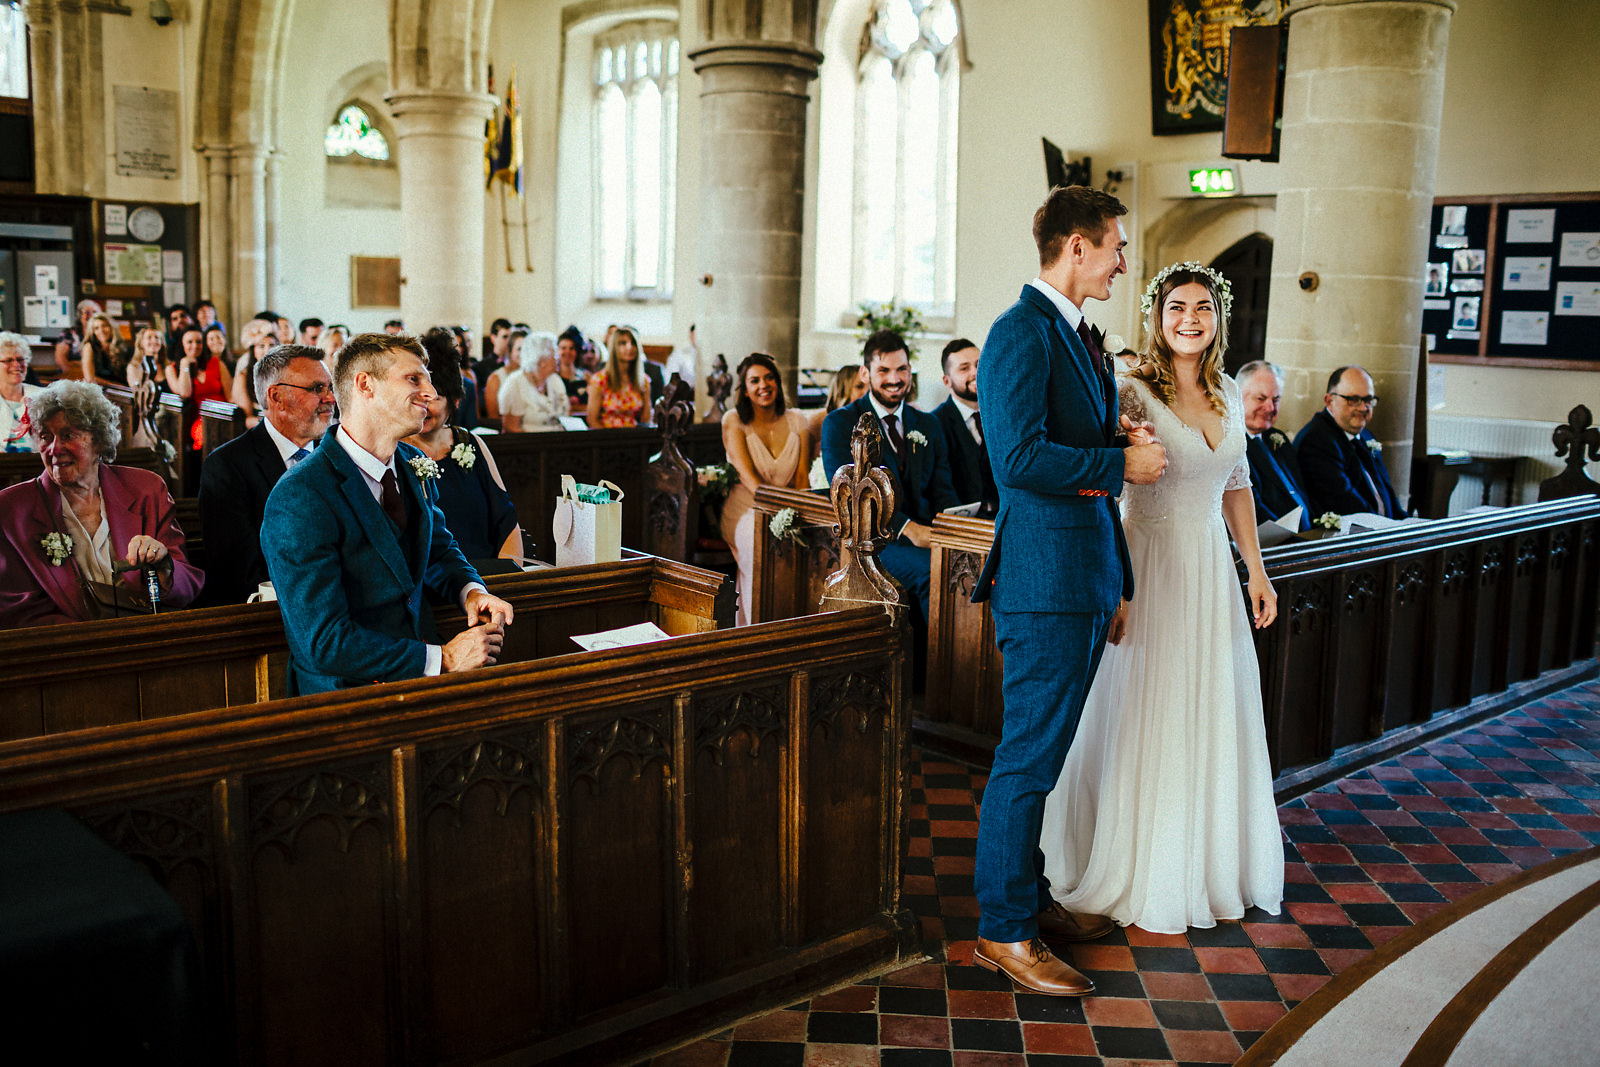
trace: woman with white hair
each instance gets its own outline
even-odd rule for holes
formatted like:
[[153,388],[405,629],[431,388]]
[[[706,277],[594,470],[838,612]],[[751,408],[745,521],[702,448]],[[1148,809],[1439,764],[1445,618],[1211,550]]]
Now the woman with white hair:
[[0,628],[62,623],[148,612],[153,608],[146,592],[148,572],[154,572],[162,605],[183,606],[195,599],[203,582],[202,572],[185,558],[183,532],[173,518],[174,503],[163,479],[147,470],[112,465],[121,436],[119,412],[95,384],[73,381],[58,381],[29,398],[27,416],[33,441],[45,468],[38,478],[0,490]]
[[5,452],[28,452],[34,450],[28,432],[25,400],[41,391],[41,387],[27,384],[25,380],[31,360],[31,350],[26,339],[16,332],[0,332],[0,441]]
[[569,411],[567,391],[557,369],[557,338],[551,332],[537,332],[529,335],[523,345],[520,370],[511,374],[500,392],[499,403],[504,433],[531,432],[562,429],[558,419]]

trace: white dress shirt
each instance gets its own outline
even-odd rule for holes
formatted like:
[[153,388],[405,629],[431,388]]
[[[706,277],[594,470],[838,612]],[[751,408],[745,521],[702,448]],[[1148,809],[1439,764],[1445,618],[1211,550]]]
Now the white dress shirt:
[[976,443],[983,445],[982,435],[974,421],[975,417],[979,414],[979,408],[961,398],[952,392],[949,397],[962,414],[963,423]]
[[[893,409],[889,409],[882,406],[874,395],[869,391],[867,395],[871,406],[881,421],[892,414],[897,420],[897,425],[902,441],[907,431],[904,416],[905,403],[903,401]],[[890,450],[895,452],[892,441],[885,433],[885,441],[890,444]]]
[[1084,317],[1082,311],[1067,298],[1039,276],[1028,283],[1048,297],[1066,319],[1070,331],[1076,332]]
[[316,442],[312,441],[303,446],[299,445],[281,433],[274,425],[270,415],[263,415],[261,422],[265,427],[268,435],[276,447],[284,463],[286,468],[292,467],[291,457],[303,447],[309,453],[315,449]]
[[[357,444],[341,423],[336,432],[338,441],[350,457],[366,481],[375,501],[382,505],[382,482],[384,474],[396,470],[393,455],[386,464]],[[442,672],[442,646],[427,644],[424,676],[436,676]],[[474,590],[487,590],[480,582],[469,582],[462,590],[457,601],[465,611],[466,598]]]

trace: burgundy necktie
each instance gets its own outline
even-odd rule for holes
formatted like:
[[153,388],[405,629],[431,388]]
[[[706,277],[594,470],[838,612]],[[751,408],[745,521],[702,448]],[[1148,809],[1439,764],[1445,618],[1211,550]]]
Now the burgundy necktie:
[[386,470],[381,482],[382,495],[381,505],[385,513],[400,531],[404,531],[407,526],[407,517],[405,508],[398,490],[398,486],[394,470]]
[[983,438],[981,419],[981,412],[974,412],[971,418],[971,425],[978,443],[981,445],[984,443]]

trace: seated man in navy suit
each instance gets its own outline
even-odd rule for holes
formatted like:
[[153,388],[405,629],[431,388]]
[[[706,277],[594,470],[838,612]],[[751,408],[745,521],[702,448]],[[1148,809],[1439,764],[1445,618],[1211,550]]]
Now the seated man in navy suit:
[[286,470],[309,456],[328,428],[335,408],[333,382],[320,349],[301,345],[278,345],[267,351],[253,366],[255,394],[259,399],[262,417],[256,426],[218,448],[203,461],[197,502],[207,545],[203,605],[240,604],[269,577],[260,545],[260,532],[268,495]]
[[836,470],[850,462],[850,437],[862,414],[871,411],[879,418],[883,447],[880,458],[895,483],[897,507],[888,524],[895,539],[880,552],[879,561],[911,593],[912,623],[919,636],[919,648],[924,647],[928,615],[931,554],[930,527],[936,513],[961,503],[952,487],[945,437],[938,419],[905,403],[912,376],[906,343],[899,333],[885,328],[873,334],[864,344],[863,359],[869,390],[865,396],[828,414],[823,423],[821,438],[823,468],[830,483]]
[[981,503],[980,514],[991,518],[998,509],[998,495],[984,442],[977,390],[977,372],[981,350],[967,338],[955,338],[946,345],[941,356],[944,383],[951,393],[933,413],[943,427],[951,468],[952,482],[957,498],[963,503]]
[[1404,518],[1408,513],[1393,490],[1381,453],[1381,445],[1366,428],[1378,402],[1372,377],[1360,366],[1347,365],[1332,372],[1324,398],[1325,409],[1317,413],[1300,431],[1294,441],[1304,479],[1304,486],[1317,513],[1334,512],[1340,514],[1373,513],[1393,518]]
[[[400,441],[420,431],[434,395],[421,344],[410,337],[371,333],[352,337],[342,349],[333,377],[342,419],[319,448],[280,479],[268,498],[260,540],[278,597],[291,654],[289,673],[291,693],[301,694],[466,670],[495,663],[513,613],[511,605],[489,594],[456,545],[437,506],[436,467],[421,451]],[[431,608],[422,596],[425,588],[463,608],[471,625],[446,644],[438,644]]]
[[1247,453],[1258,524],[1277,519],[1298,507],[1302,510],[1298,529],[1308,530],[1313,517],[1294,447],[1287,433],[1275,427],[1282,393],[1282,373],[1277,367],[1267,361],[1253,361],[1242,366],[1236,376],[1243,404],[1247,436]]

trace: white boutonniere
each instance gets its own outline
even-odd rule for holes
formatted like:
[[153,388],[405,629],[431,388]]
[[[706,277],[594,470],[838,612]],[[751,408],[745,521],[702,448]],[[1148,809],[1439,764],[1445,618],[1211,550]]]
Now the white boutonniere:
[[1367,439],[1364,443],[1368,450],[1374,455],[1381,455],[1383,451],[1382,443],[1376,439]]
[[1276,452],[1287,440],[1287,435],[1275,429],[1267,431],[1266,438],[1270,450]]
[[928,438],[920,431],[913,430],[905,435],[908,442],[914,446],[919,447],[925,447],[928,443]]
[[59,532],[52,532],[43,536],[41,540],[41,547],[52,565],[59,566],[72,554],[74,547],[72,539],[68,536]]
[[426,456],[418,456],[407,461],[417,478],[423,482],[439,479],[441,472],[439,466],[435,461]]
[[471,444],[464,442],[458,442],[450,451],[449,458],[459,465],[464,470],[470,470],[476,462],[476,450]]

